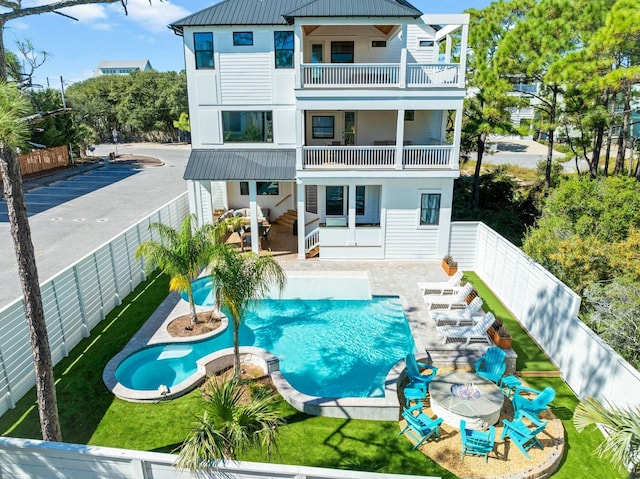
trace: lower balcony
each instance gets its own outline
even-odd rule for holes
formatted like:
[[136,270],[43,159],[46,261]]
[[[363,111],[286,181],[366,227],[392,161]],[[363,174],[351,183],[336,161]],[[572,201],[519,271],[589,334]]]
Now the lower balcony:
[[396,145],[378,145],[376,146],[303,146],[302,151],[302,169],[355,169],[359,168],[368,169],[449,169],[458,168],[458,163],[454,160],[453,145],[403,145],[402,150],[402,158],[398,158]]

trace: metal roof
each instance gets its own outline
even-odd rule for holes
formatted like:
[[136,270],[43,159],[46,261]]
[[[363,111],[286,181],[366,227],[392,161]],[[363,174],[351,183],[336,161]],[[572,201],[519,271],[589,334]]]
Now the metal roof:
[[287,25],[294,17],[412,17],[417,18],[423,13],[404,0],[223,0],[223,1],[179,20],[169,25],[176,33],[181,34],[185,26],[238,25]]
[[193,149],[191,153],[184,174],[184,180],[294,180],[296,176],[295,160],[295,150],[271,149]]
[[137,68],[141,71],[144,71],[147,67],[152,68],[150,64],[149,60],[110,60],[106,61],[100,61],[97,68],[99,69],[112,68]]

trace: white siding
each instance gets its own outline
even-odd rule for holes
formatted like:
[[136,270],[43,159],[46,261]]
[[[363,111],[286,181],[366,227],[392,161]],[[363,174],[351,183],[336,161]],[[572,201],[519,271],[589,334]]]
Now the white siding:
[[217,87],[216,77],[215,73],[205,73],[199,72],[195,77],[195,87],[196,99],[198,106],[205,106],[217,104],[219,101]]
[[[197,125],[195,129],[198,134],[198,143],[202,145],[213,145],[222,143],[221,133],[220,116],[219,112],[216,110],[201,110],[197,110]],[[195,143],[194,147],[198,146]]]
[[221,103],[246,105],[271,103],[272,99],[271,70],[272,55],[265,53],[234,53],[232,54],[220,54]]
[[295,145],[296,141],[295,109],[276,109],[273,113],[273,126],[274,142],[279,145]]
[[433,40],[435,32],[432,28],[427,25],[408,25],[407,30],[407,61],[410,63],[438,63],[438,49],[437,45],[430,47],[419,47],[419,40]]
[[434,259],[437,257],[438,245],[438,228],[420,229],[417,226],[417,213],[416,209],[407,209],[399,210],[387,209],[386,214],[386,236],[385,259]]

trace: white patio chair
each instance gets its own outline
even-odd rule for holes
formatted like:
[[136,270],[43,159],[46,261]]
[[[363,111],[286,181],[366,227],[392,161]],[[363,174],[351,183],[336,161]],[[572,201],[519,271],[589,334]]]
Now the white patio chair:
[[480,320],[483,314],[482,310],[483,300],[479,297],[475,297],[464,309],[441,311],[431,311],[430,314],[431,318],[435,321],[436,326],[441,326],[446,324],[454,326],[473,325],[476,321]]
[[463,275],[463,271],[459,271],[450,277],[448,281],[444,282],[418,282],[417,285],[423,295],[430,294],[444,294],[448,292],[452,293],[455,292],[453,288],[459,287]]
[[447,310],[454,309],[464,309],[467,305],[465,298],[472,292],[473,288],[471,283],[466,283],[457,293],[449,295],[426,295],[422,297],[429,309],[443,309]]
[[490,311],[476,323],[471,326],[445,326],[435,327],[438,334],[444,338],[445,345],[449,339],[464,339],[467,346],[472,341],[476,340],[485,341],[489,344],[492,344],[488,337],[487,332],[495,320],[494,316]]

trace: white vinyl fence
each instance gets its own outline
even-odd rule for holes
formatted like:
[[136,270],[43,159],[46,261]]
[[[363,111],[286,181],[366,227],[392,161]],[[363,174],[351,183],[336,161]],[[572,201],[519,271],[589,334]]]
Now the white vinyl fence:
[[475,271],[529,332],[561,371],[563,378],[579,397],[593,396],[599,399],[606,399],[619,406],[637,404],[640,396],[640,373],[605,343],[578,318],[581,298],[523,252],[490,228],[480,222],[453,222],[451,232],[451,253],[462,269]]
[[[0,462],[0,476],[4,479],[62,478],[85,479],[188,479],[197,477],[188,472],[178,470],[173,466],[176,456],[168,454],[49,442],[34,440],[0,437],[0,450],[3,458]],[[439,479],[433,476],[416,476],[372,473],[359,471],[337,470],[323,468],[246,462],[228,462],[220,465],[216,474],[208,477],[215,477],[227,479],[412,479]]]
[[[152,239],[148,227],[151,222],[161,222],[176,228],[188,213],[188,202],[186,192],[58,274],[40,285],[53,363],[57,364],[83,338],[88,336],[92,328],[114,308],[144,279],[141,262],[135,259],[135,250],[140,243]],[[0,311],[0,411],[0,415],[14,407],[16,402],[35,385],[35,375],[23,300],[19,298]]]

